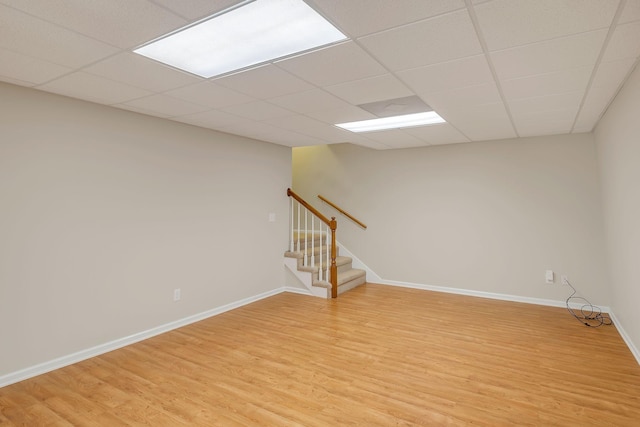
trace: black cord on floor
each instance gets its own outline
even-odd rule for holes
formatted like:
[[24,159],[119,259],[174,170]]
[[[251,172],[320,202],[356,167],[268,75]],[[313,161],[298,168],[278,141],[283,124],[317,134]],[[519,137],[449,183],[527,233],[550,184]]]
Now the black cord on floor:
[[[589,301],[582,297],[576,297],[577,290],[567,280],[567,284],[574,292],[566,299],[566,306],[569,313],[581,323],[589,327],[599,327],[605,325],[612,325],[613,323],[607,313],[603,314],[600,307],[592,305]],[[579,314],[570,307],[570,302],[576,302],[578,301],[582,303]]]

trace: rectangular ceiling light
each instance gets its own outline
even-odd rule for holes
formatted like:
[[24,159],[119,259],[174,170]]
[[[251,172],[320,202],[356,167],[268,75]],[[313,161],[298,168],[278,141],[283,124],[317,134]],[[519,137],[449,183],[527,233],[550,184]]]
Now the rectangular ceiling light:
[[302,0],[256,0],[250,1],[175,32],[171,33],[134,50],[134,52],[185,71],[208,78],[341,41],[348,38]]
[[446,121],[433,111],[380,118],[354,122],[335,124],[339,127],[354,132],[365,132],[421,126],[442,123]]

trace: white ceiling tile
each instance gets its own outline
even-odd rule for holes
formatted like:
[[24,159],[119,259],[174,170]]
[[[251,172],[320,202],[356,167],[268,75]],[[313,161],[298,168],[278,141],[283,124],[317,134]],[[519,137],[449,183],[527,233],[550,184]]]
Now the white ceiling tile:
[[502,89],[506,99],[513,99],[526,98],[551,95],[565,92],[580,91],[584,91],[586,88],[592,73],[593,67],[588,66],[576,68],[567,69],[551,73],[530,76],[514,79],[505,80],[501,82]]
[[249,103],[225,107],[222,110],[245,118],[260,121],[266,120],[274,118],[288,116],[296,113],[285,109],[273,104],[263,101],[256,101]]
[[222,131],[239,135],[263,141],[272,142],[280,145],[289,146],[323,145],[328,143],[320,139],[275,127],[264,123],[260,123],[247,120],[244,124],[224,127]]
[[325,15],[351,37],[357,37],[413,22],[465,7],[463,0],[402,0],[401,5],[397,2],[386,0],[316,0],[314,1]]
[[303,91],[313,89],[314,86],[273,65],[269,64],[257,68],[213,80],[215,83],[259,99],[265,99]]
[[38,87],[38,89],[63,95],[73,97],[107,105],[120,103],[147,95],[151,93],[146,90],[134,87],[98,76],[82,72],[76,72],[52,81]]
[[279,132],[283,132],[282,130],[265,124],[248,119],[244,123],[234,124],[221,128],[222,131],[260,140],[266,141],[268,136],[277,134]]
[[407,70],[400,71],[396,73],[408,86],[418,93],[424,94],[463,87],[493,82],[493,76],[490,70],[484,55],[477,55],[465,58]]
[[636,62],[636,58],[628,58],[609,62],[601,62],[599,65],[592,82],[592,87],[607,87],[616,90],[620,86],[632,69]]
[[381,143],[391,148],[407,148],[427,146],[430,144],[420,139],[401,130],[386,130],[384,131],[368,132],[364,135],[367,139]]
[[18,53],[2,48],[0,48],[0,76],[7,78],[20,80],[31,85],[41,84],[61,76],[72,71],[72,69],[49,62]]
[[383,74],[387,71],[365,51],[353,42],[350,41],[277,62],[277,66],[305,80],[318,86],[326,86]]
[[640,54],[640,21],[629,23],[617,26],[606,48],[602,61],[608,62],[621,59],[630,58],[637,58]]
[[123,104],[133,107],[138,108],[151,113],[157,113],[169,117],[186,115],[204,111],[208,108],[206,107],[169,96],[161,94],[156,94],[126,102]]
[[607,33],[605,29],[538,43],[531,44],[495,52],[490,54],[497,74],[501,81],[504,80],[548,73],[570,68],[576,68],[584,66],[594,66]]
[[593,130],[600,118],[603,112],[600,108],[585,108],[580,114],[575,124],[573,132],[589,132]]
[[461,107],[466,108],[477,105],[490,104],[500,102],[501,98],[495,83],[489,83],[485,84],[472,86],[421,95],[424,101],[432,107],[436,112],[456,109]]
[[[379,149],[459,142],[541,134],[587,131],[593,128],[640,57],[640,0],[307,0],[311,6],[322,13],[355,40],[220,78],[204,80],[159,64],[128,51],[132,47],[192,20],[200,19],[245,0],[54,0],[46,1],[0,0],[0,80],[204,127],[290,146],[348,142]],[[415,94],[433,107],[448,123],[437,126],[411,128],[379,135],[357,134],[337,128],[333,124],[370,118],[374,115],[354,105]],[[482,35],[492,51],[489,64],[477,36]],[[616,6],[620,12],[618,28],[608,28]],[[491,64],[500,80],[498,87],[494,81]],[[610,33],[607,50],[602,52],[603,42]]]
[[319,111],[306,113],[306,115],[317,120],[330,124],[342,123],[377,118],[374,115],[358,107],[352,106],[347,106],[339,108]]
[[338,143],[351,142],[357,140],[358,136],[348,131],[343,130],[333,127],[329,127],[327,124],[327,127],[323,129],[314,129],[313,131],[299,132],[322,140],[326,142],[331,144]]
[[411,128],[403,129],[404,132],[416,137],[425,142],[432,145],[456,143],[469,142],[469,139],[448,123],[444,123],[435,125],[415,127]]
[[352,143],[362,147],[378,150],[388,150],[392,148],[388,146],[379,142],[366,139],[363,139],[357,142]]
[[124,104],[113,104],[113,107],[142,114],[150,116],[163,118],[166,119],[170,119],[170,115],[156,111],[151,111],[144,108],[131,105]]
[[269,102],[276,104],[284,108],[301,113],[308,113],[316,111],[328,110],[347,107],[349,104],[342,100],[320,89],[306,91],[269,99]]
[[275,143],[281,145],[292,147],[323,145],[327,144],[329,142],[323,140],[294,132],[284,130],[276,132],[273,132],[262,137],[264,141]]
[[235,105],[243,104],[256,101],[256,99],[210,81],[205,81],[198,83],[169,91],[168,90],[167,94],[174,97],[207,106],[211,108],[218,108]]
[[616,94],[618,87],[614,86],[600,86],[598,87],[592,87],[585,99],[584,106],[596,109],[604,110],[604,109],[610,102]]
[[283,129],[295,131],[310,131],[315,128],[323,128],[331,125],[326,123],[320,122],[314,119],[301,114],[292,115],[265,120],[264,123]]
[[11,77],[3,76],[0,73],[0,81],[3,82],[12,84],[20,86],[30,87],[34,86],[34,84],[30,82],[12,78]]
[[485,40],[490,51],[522,45],[608,27],[611,23],[617,8],[619,0],[540,0],[528,1],[497,0],[475,6],[475,11]]
[[194,19],[207,17],[230,7],[243,1],[244,0],[160,0],[153,0],[154,2],[159,4],[176,13],[189,19]]
[[357,40],[381,62],[391,70],[404,70],[474,55],[482,53],[482,48],[477,38],[475,30],[467,11],[459,11],[393,29],[362,38]]
[[353,137],[353,133],[336,127],[331,124],[324,123],[302,115],[295,115],[286,117],[271,119],[264,122],[269,125],[314,137],[330,143],[345,142]]
[[236,115],[217,110],[210,110],[208,111],[186,115],[174,118],[173,120],[198,126],[216,129],[226,128],[227,127],[241,125],[246,123],[246,119]]
[[510,123],[506,122],[494,123],[492,126],[485,123],[470,123],[462,129],[469,137],[473,141],[483,141],[516,138],[517,136]]
[[442,111],[438,113],[448,122],[473,141],[478,141],[496,139],[514,138],[517,136],[502,103],[495,103],[468,107],[464,106],[448,111]]
[[515,123],[520,137],[524,137],[546,135],[554,135],[571,133],[571,131],[573,120],[560,121],[556,121],[546,120],[548,121],[526,122],[521,124],[519,123]]
[[[70,67],[81,67],[90,63],[114,54],[118,49],[106,44],[50,23],[5,6],[0,6],[0,46],[12,51],[60,65]],[[26,4],[43,3],[47,2],[23,2]]]
[[601,63],[591,86],[584,100],[583,104],[576,121],[575,128],[587,128],[592,129],[596,124],[607,107],[617,93],[623,82],[623,79],[636,61],[627,59],[608,63]]
[[519,99],[508,100],[509,109],[513,115],[514,119],[522,115],[526,115],[536,113],[563,111],[570,111],[573,118],[579,107],[582,100],[583,92],[579,91],[577,92],[570,92],[547,96],[542,96]]
[[185,25],[188,21],[148,1],[116,0],[103,1],[99,0],[52,0],[42,1],[0,0],[6,4],[61,26],[121,48],[130,48],[149,41]]
[[85,68],[84,71],[127,84],[156,92],[160,92],[201,81],[202,79],[192,75],[171,68],[142,56],[133,53],[125,52],[104,60]]
[[363,79],[326,87],[324,89],[352,104],[356,105],[410,96],[415,94],[409,89],[399,80],[391,74],[384,74],[384,75]]
[[634,21],[640,20],[640,0],[627,0],[624,8],[621,14],[619,19],[619,23],[626,23]]

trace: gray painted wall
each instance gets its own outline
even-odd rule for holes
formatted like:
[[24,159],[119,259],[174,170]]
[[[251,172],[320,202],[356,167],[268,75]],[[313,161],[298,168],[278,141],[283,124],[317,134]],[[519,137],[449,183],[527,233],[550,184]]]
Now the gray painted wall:
[[[611,275],[612,309],[636,348],[640,350],[640,313],[638,309],[640,302],[640,68],[636,68],[604,115],[594,132],[598,148],[603,194],[603,201],[608,258]],[[640,358],[640,352],[635,356]]]
[[[291,183],[291,149],[287,148],[5,84],[0,84],[0,376],[115,340],[283,286],[285,279],[281,258],[287,245],[288,203],[285,190]],[[182,300],[173,302],[173,290],[180,287]],[[268,213],[276,213],[277,222],[268,222]]]
[[[338,217],[338,240],[384,280],[561,301],[570,295],[569,289],[560,285],[560,274],[566,275],[582,294],[596,304],[608,306],[611,301],[605,258],[601,208],[595,143],[591,134],[577,134],[383,151],[372,150],[348,144],[296,148],[293,152],[293,189],[327,214]],[[362,230],[316,198],[319,193],[366,223],[369,229]],[[557,273],[555,285],[545,284],[545,272],[549,268]]]

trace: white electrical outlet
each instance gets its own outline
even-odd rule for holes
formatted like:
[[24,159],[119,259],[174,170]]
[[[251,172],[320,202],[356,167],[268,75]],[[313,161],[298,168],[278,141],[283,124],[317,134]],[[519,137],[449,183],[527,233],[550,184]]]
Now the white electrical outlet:
[[562,275],[561,278],[561,284],[564,285],[569,285],[569,283],[568,276],[566,275]]
[[547,284],[553,284],[554,282],[554,272],[551,270],[546,270],[545,275],[545,279]]
[[174,288],[173,299],[175,301],[179,301],[181,298],[181,289],[179,288],[175,289]]

